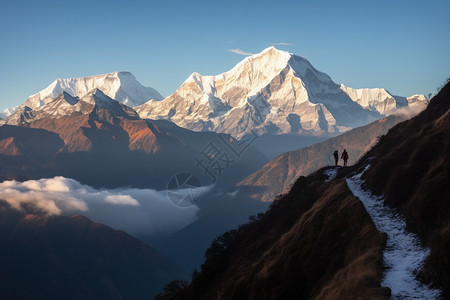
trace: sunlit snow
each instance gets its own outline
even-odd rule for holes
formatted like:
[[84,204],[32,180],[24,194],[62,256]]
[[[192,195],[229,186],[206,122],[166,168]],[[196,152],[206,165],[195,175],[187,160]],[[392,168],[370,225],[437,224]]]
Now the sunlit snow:
[[363,181],[361,177],[365,170],[363,172],[347,179],[347,183],[354,196],[358,197],[363,203],[367,211],[370,215],[376,227],[379,231],[387,233],[387,244],[383,254],[384,262],[386,269],[382,283],[382,285],[390,288],[392,292],[392,299],[440,299],[440,290],[432,289],[420,282],[416,277],[417,272],[422,268],[425,259],[429,253],[429,249],[422,248],[416,235],[406,231],[406,224],[404,219],[387,206],[384,206],[382,197],[373,195],[362,188]]

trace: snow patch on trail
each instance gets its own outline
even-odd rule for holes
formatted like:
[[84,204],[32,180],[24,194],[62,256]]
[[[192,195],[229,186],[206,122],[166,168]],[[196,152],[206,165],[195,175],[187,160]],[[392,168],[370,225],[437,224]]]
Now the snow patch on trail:
[[337,173],[338,167],[334,167],[336,168],[331,168],[324,171],[324,175],[328,176],[328,179],[324,181],[327,182],[328,182],[332,180],[336,177]]
[[422,268],[425,259],[429,253],[429,249],[425,249],[421,247],[419,239],[416,235],[406,231],[406,221],[392,209],[384,205],[383,197],[373,195],[361,187],[364,182],[361,178],[362,174],[371,166],[369,164],[364,171],[346,180],[349,188],[355,196],[361,200],[376,226],[379,231],[387,233],[387,244],[383,254],[383,257],[386,269],[382,283],[382,286],[386,286],[390,288],[392,292],[392,299],[440,299],[440,291],[436,289],[432,289],[420,282],[416,277],[417,272]]

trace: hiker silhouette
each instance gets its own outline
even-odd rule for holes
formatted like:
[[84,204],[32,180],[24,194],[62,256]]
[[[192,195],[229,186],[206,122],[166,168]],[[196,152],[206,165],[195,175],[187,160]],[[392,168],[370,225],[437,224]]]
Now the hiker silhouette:
[[347,161],[348,163],[349,156],[346,150],[345,148],[341,156],[341,157],[344,161],[344,167],[348,166],[347,165]]
[[338,150],[335,150],[333,154],[335,162],[335,166],[339,165],[338,164],[339,157]]

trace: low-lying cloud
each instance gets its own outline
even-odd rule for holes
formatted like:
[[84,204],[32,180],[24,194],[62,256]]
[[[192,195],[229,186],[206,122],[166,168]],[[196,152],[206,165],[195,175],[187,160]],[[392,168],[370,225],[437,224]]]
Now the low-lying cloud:
[[0,184],[0,199],[4,200],[14,208],[21,210],[24,204],[30,204],[39,210],[47,214],[58,215],[63,213],[80,212],[84,212],[88,210],[88,203],[98,203],[120,205],[139,206],[139,202],[129,195],[119,194],[114,193],[104,190],[97,190],[82,184],[75,180],[58,176],[53,178],[36,180],[31,180],[23,182],[14,181],[5,181]]
[[195,221],[199,208],[195,205],[188,207],[177,207],[168,199],[166,191],[158,191],[150,189],[138,189],[132,188],[108,190],[100,190],[82,184],[75,180],[59,176],[59,177],[21,182],[15,181],[5,181],[0,184],[0,199],[6,201],[11,207],[22,211],[24,206],[32,206],[45,213],[53,215],[69,215],[82,214],[96,222],[103,223],[113,228],[123,230],[133,235],[148,236],[146,237],[165,235],[175,232]]
[[395,110],[391,113],[389,114],[398,115],[402,115],[409,119],[417,115],[421,112],[426,109],[427,105],[425,104],[416,104],[418,105],[408,106],[402,107]]

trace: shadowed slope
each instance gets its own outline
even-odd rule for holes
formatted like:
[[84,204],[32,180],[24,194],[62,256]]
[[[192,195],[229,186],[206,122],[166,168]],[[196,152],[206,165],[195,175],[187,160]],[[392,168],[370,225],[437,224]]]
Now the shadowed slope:
[[[192,284],[178,293],[174,299],[304,299],[308,298],[327,299],[360,299],[365,297],[372,299],[386,299],[390,291],[380,287],[382,268],[382,261],[381,251],[384,245],[384,236],[377,232],[369,216],[358,199],[352,196],[344,181],[340,179],[329,183],[322,182],[326,178],[320,173],[307,178],[301,177],[288,194],[274,202],[267,213],[258,215],[251,223],[241,226],[218,237],[207,251],[205,262],[202,266],[201,272],[194,274]],[[170,299],[161,295],[161,299]]]
[[184,275],[177,265],[138,240],[121,231],[117,231],[81,216],[72,217],[24,214],[8,209],[6,205],[0,203],[0,273],[1,282],[0,298],[5,299],[149,299],[169,281]]
[[384,194],[386,203],[390,206],[398,209],[406,218],[409,229],[419,234],[425,245],[431,249],[431,253],[427,261],[425,270],[422,275],[428,280],[433,280],[444,288],[444,296],[450,298],[450,171],[450,82],[431,101],[427,109],[416,117],[393,128],[386,136],[382,138],[377,146],[365,156],[374,158],[370,161],[371,167],[364,176],[369,187],[376,193]]

